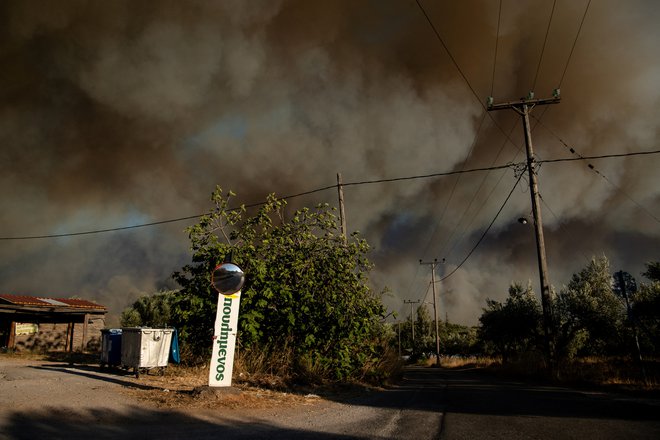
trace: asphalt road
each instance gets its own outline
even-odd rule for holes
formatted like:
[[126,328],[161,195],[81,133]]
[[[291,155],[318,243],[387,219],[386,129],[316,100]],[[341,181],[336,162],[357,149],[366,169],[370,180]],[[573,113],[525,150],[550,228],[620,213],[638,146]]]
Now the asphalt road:
[[446,439],[599,439],[660,439],[660,400],[600,392],[578,390],[554,386],[540,385],[497,379],[474,370],[462,371],[442,371],[437,374],[446,385],[444,415],[441,438]]
[[63,365],[4,363],[0,360],[0,439],[194,439],[416,439],[616,439],[660,439],[660,404],[657,400],[549,386],[535,385],[497,379],[474,370],[440,370],[432,368],[409,368],[399,385],[386,390],[330,400],[319,400],[309,405],[250,410],[214,408],[210,409],[160,409],[131,398],[122,389],[140,386],[134,379]]

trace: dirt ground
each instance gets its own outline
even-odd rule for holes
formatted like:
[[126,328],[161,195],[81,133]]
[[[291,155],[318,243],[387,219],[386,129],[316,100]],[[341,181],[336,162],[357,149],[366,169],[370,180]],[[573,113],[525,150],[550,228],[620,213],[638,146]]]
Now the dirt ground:
[[[104,427],[110,435],[118,424],[139,424],[141,419],[149,418],[150,434],[158,432],[158,426],[166,426],[174,420],[183,420],[190,425],[194,420],[211,419],[216,426],[219,417],[224,421],[271,418],[276,419],[282,415],[310,410],[332,404],[313,393],[296,393],[271,390],[239,383],[230,389],[210,389],[205,386],[208,373],[203,369],[186,369],[171,365],[160,374],[155,370],[136,378],[131,372],[120,369],[101,369],[98,364],[79,364],[28,356],[0,355],[0,439],[39,438],[46,434],[50,438],[75,438],[78,430],[81,438],[90,433],[82,427],[86,423]],[[105,430],[94,429],[95,435]]]
[[208,372],[203,368],[185,368],[173,365],[163,369],[142,370],[138,379],[131,371],[119,368],[102,367],[87,360],[83,363],[49,360],[39,356],[0,355],[0,409],[41,406],[53,402],[66,406],[74,406],[83,399],[89,404],[112,407],[125,404],[130,401],[159,408],[212,408],[220,405],[224,409],[252,409],[313,404],[321,398],[317,395],[303,390],[298,392],[276,391],[270,388],[251,385],[239,379],[231,389],[210,389],[206,386]]

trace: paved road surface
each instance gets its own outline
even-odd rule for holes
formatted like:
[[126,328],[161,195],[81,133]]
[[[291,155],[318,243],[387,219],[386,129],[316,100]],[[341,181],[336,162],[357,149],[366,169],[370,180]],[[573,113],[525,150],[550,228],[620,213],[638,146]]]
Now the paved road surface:
[[0,439],[217,439],[361,439],[546,439],[660,439],[660,407],[657,401],[598,393],[589,393],[557,387],[533,386],[494,379],[474,371],[450,371],[427,368],[410,368],[400,385],[382,392],[375,392],[345,401],[320,401],[312,405],[260,410],[185,409],[169,410],[158,409],[131,399],[120,389],[139,386],[134,379],[73,367],[43,363],[34,366],[0,359]]

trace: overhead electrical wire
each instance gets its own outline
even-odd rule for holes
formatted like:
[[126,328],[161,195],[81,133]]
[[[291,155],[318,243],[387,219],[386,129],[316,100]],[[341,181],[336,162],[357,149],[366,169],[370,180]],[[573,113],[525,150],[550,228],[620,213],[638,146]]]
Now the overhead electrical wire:
[[[568,158],[547,159],[543,160],[538,160],[537,163],[555,163],[562,162],[579,161],[600,159],[615,158],[627,157],[644,155],[648,155],[659,154],[660,150],[651,150],[647,151],[642,151],[625,153],[611,154],[600,155],[592,156],[583,156]],[[574,154],[578,154],[576,153],[573,151]]]
[[[201,214],[134,225],[78,232],[26,236],[6,237],[0,237],[0,241],[42,239],[57,238],[86,235],[111,232],[134,229],[184,221],[199,218],[207,213]],[[470,169],[411,176],[383,179],[370,180],[342,183],[343,187],[404,181],[421,179],[454,175],[459,174],[502,169],[513,166],[513,164],[506,164],[498,166]],[[307,191],[281,197],[281,199],[287,200],[328,190],[337,188],[337,184],[334,184]],[[263,202],[242,206],[245,208],[251,208],[261,206],[265,203]]]
[[[381,179],[342,183],[343,187],[352,186],[370,184],[387,183],[400,181],[413,180],[436,177],[449,176],[459,174],[464,174],[477,172],[497,170],[511,167],[515,164],[508,163],[503,165],[484,167],[453,171],[421,175],[402,177]],[[324,189],[332,188],[336,188],[336,185],[332,185]]]
[[[560,89],[562,85],[571,60],[576,46],[582,29],[592,0],[588,0],[588,1],[583,14],[574,40],[568,57],[565,65],[560,79],[557,86],[557,89]],[[538,123],[544,117],[546,113],[553,106],[544,106],[542,110],[541,114],[538,119]]]
[[[524,175],[524,173],[521,173],[515,183],[504,202],[491,222],[474,246],[468,253],[458,266],[445,276],[436,281],[436,284],[447,279],[459,270],[465,262],[469,259],[472,254],[481,243],[500,214],[513,193],[518,184]],[[660,150],[656,150],[652,151],[638,152],[619,154],[614,154],[595,156],[577,158],[555,159],[543,161],[539,161],[539,163],[544,162],[548,162],[552,163],[577,160],[582,160],[601,159],[619,157],[624,157],[641,155],[654,154],[660,153]]]
[[[490,96],[493,96],[498,50],[502,8],[502,0],[500,0],[498,8],[498,17],[496,30],[496,34],[491,81]],[[477,190],[473,195],[467,207],[463,212],[458,222],[456,222],[452,231],[445,239],[443,244],[440,248],[442,249],[441,253],[444,253],[446,248],[454,235],[466,214],[469,210],[477,195],[483,186],[483,185],[488,175],[487,173],[482,180]],[[492,162],[491,165],[496,162],[510,137],[513,130],[512,129]],[[452,192],[452,194],[458,182],[457,178]],[[472,149],[476,146],[473,144]],[[469,157],[471,153],[467,155]],[[479,130],[481,127],[480,123]]]
[[[481,107],[486,111],[488,110],[483,100],[471,85],[465,74],[462,70],[438,31],[430,17],[422,5],[419,0],[415,2],[427,21],[436,37],[443,47],[462,78],[474,96]],[[490,112],[488,112],[488,116],[503,134],[507,136],[506,132],[504,130],[498,123]],[[515,145],[515,144],[510,138],[509,140]]]
[[[443,255],[446,259],[463,237],[466,231],[472,223],[478,214],[485,205],[501,181],[504,173],[500,178],[486,198],[477,213],[472,217],[472,221],[467,226],[463,220],[469,211],[477,196],[485,184],[486,180],[491,173],[489,172],[484,175],[478,187],[474,192],[468,204],[451,231],[447,236],[441,247]],[[500,148],[491,163],[492,164],[496,163],[503,151],[506,145],[509,140],[510,136],[506,136]],[[464,225],[463,231],[448,251],[446,250],[451,240],[458,230],[459,225]],[[517,124],[517,122],[512,125],[509,135],[513,132]]]
[[[482,100],[471,85],[466,76],[451,53],[448,47],[445,43],[436,27],[419,0],[416,0],[417,5],[429,24],[435,35],[447,53],[459,73],[479,103],[498,129],[505,135],[506,139],[492,163],[494,164],[501,153],[507,141],[512,143],[515,147],[515,144],[510,137],[512,131],[507,134],[488,111]],[[499,42],[499,32],[501,21],[502,1],[500,0],[498,11],[498,18],[494,58],[491,79],[491,96],[493,92],[497,58],[497,49]],[[476,194],[480,191],[487,176],[485,176],[478,190],[473,196],[472,200],[476,199]],[[449,240],[445,240],[444,248],[448,245]],[[458,224],[456,224],[454,230],[451,235],[455,233]],[[493,194],[491,190],[488,197]],[[520,152],[521,147],[517,146]]]
[[[552,130],[544,124],[539,119],[538,122],[566,148],[577,157],[575,158],[558,159],[546,162],[555,162],[572,161],[609,158],[616,157],[621,157],[643,155],[658,154],[660,150],[652,150],[639,152],[605,155],[589,157],[583,156],[570,146]],[[591,164],[590,163],[586,165],[594,172],[602,178],[608,183],[649,216],[657,222],[660,223],[660,219],[644,206],[636,200],[622,188],[614,183],[605,175]]]
[[[433,230],[422,255],[426,254],[430,246],[437,231],[438,226],[441,222],[451,201],[460,180],[461,175],[459,174],[452,187],[450,194],[439,218],[434,224]],[[478,96],[472,88],[467,79],[449,51],[447,47],[437,31],[430,18],[420,3],[417,3],[420,9],[425,16],[431,27],[459,71],[477,99],[479,100]],[[502,0],[499,1],[497,28],[493,64],[491,83],[491,95],[493,94],[495,75],[496,71],[497,55],[499,39],[499,32],[501,20]],[[462,164],[461,169],[463,170],[467,164],[477,143],[483,123],[488,112],[484,106],[484,114],[480,121],[473,141],[471,147]],[[412,283],[414,283],[420,270],[417,270]],[[491,165],[493,165],[499,156],[499,152],[498,154]]]
[[576,36],[570,51],[566,64],[559,82],[557,87],[560,88],[562,84],[568,68],[570,62],[575,48],[583,26],[592,0],[588,0],[587,4],[584,11]]
[[[199,218],[207,213],[133,225],[77,232],[25,236],[7,237],[0,237],[0,241],[40,239],[58,238],[96,234],[134,229],[184,221]],[[342,184],[344,187],[395,182],[431,178],[478,172],[498,170],[512,167],[516,165],[515,163],[508,163],[503,165],[468,169],[420,175],[391,178],[348,182]],[[645,155],[659,154],[660,150],[644,151],[592,156],[582,156],[574,158],[566,158],[539,160],[538,163],[553,163],[627,157]],[[336,184],[322,187],[307,191],[281,197],[281,199],[291,199],[324,191],[337,188]],[[243,205],[247,208],[262,206],[265,202]]]
[[541,52],[534,79],[531,91],[535,90],[537,81],[539,74],[543,58],[544,53],[546,46],[551,25],[555,9],[556,4],[556,0],[554,0],[553,3],[547,28]]
[[482,101],[482,99],[476,92],[470,83],[462,69],[460,67],[442,38],[439,32],[435,26],[433,22],[422,5],[419,0],[415,0],[420,10],[426,19],[434,33],[437,38],[443,47],[456,68],[461,76],[464,80],[470,90],[482,107],[487,110],[485,105]]
[[496,32],[496,36],[493,65],[491,83],[490,96],[493,96],[494,91],[494,87],[496,68],[499,40],[500,25],[501,21],[502,4],[502,0],[499,1],[498,16],[497,27]]
[[473,247],[467,254],[464,258],[451,272],[447,274],[443,277],[436,281],[436,283],[444,281],[450,277],[459,270],[481,243],[493,225],[508,202],[515,190],[518,185],[524,174],[522,172],[518,177],[514,185],[496,214],[488,226]]
[[[458,174],[451,189],[450,193],[440,215],[435,221],[433,229],[422,255],[425,255],[429,248],[438,229],[438,225],[442,223],[447,210],[452,200],[459,182],[461,178],[461,174]],[[485,111],[479,124],[473,141],[471,147],[462,164],[460,169],[464,170],[470,158],[478,140],[481,129],[486,116]]]
[[[436,233],[439,225],[443,220],[448,207],[452,199],[461,176],[461,174],[459,174],[456,179],[442,211],[440,215],[434,223],[432,231],[428,240],[426,240],[426,245],[421,255],[426,255]],[[480,132],[486,117],[485,111],[478,125],[471,147],[461,166],[461,170],[464,170],[467,163],[470,158],[478,140]],[[412,291],[414,285],[415,285],[419,271],[419,266],[410,284],[408,291]]]

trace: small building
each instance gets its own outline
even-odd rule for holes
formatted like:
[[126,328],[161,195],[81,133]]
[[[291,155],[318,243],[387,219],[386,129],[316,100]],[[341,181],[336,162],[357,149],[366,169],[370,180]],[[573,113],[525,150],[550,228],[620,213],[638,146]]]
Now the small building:
[[16,350],[63,351],[95,351],[99,349],[101,337],[101,329],[105,327],[106,307],[87,300],[40,297],[0,294],[0,348]]

